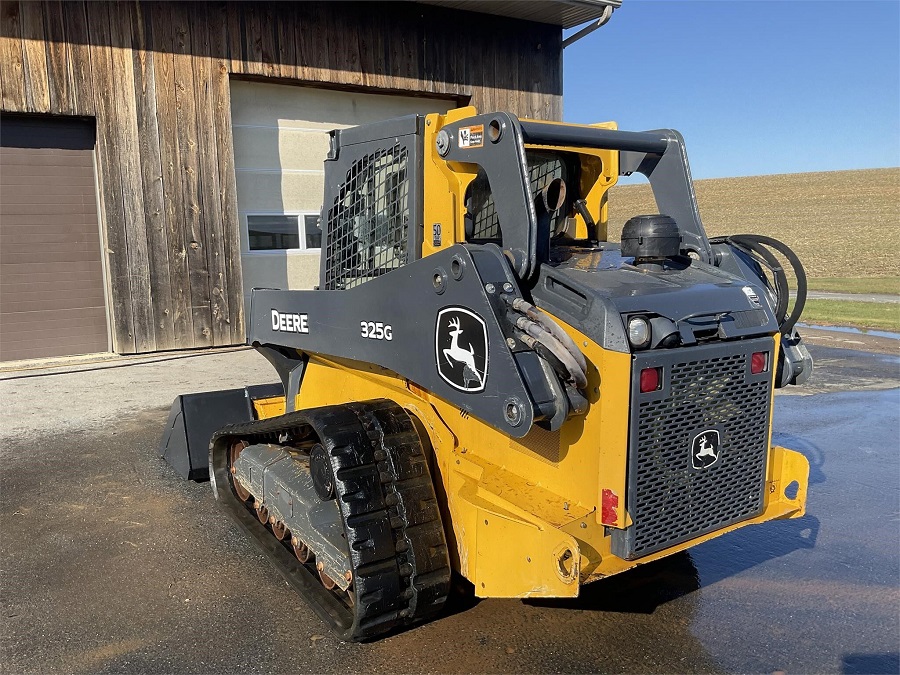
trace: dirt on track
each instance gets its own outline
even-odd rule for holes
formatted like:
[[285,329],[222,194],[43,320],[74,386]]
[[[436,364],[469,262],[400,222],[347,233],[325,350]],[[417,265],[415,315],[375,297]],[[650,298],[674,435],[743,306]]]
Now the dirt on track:
[[[710,236],[751,233],[771,236],[783,241],[798,254],[811,277],[872,277],[897,276],[899,267],[897,262],[900,246],[897,240],[897,228],[900,223],[900,168],[776,175],[700,180],[694,182],[703,224]],[[615,186],[610,193],[609,236],[617,242],[625,221],[634,215],[657,212],[648,184]]]

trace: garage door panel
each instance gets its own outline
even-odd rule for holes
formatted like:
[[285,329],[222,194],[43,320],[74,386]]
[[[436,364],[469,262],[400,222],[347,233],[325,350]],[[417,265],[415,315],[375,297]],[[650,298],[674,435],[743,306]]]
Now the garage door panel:
[[42,158],[65,158],[74,157],[78,158],[80,164],[88,165],[93,163],[93,157],[85,155],[85,151],[83,150],[56,148],[26,148],[5,146],[6,150],[0,158],[0,166],[3,162],[10,161],[21,161],[23,157],[28,164],[33,164],[36,162],[47,161]]
[[321,128],[325,130],[380,121],[393,117],[424,112],[445,112],[454,105],[450,101],[380,94],[342,91],[251,82],[233,81],[231,87],[233,124],[262,124],[271,126],[291,124],[297,126]]
[[34,251],[35,247],[40,246],[42,251],[44,246],[50,247],[69,246],[97,246],[97,240],[96,233],[86,230],[81,232],[75,231],[62,233],[49,229],[42,231],[33,229],[29,231],[21,232],[26,228],[17,228],[20,232],[4,232],[0,239],[0,249],[9,250],[9,247],[20,247],[16,252],[29,251]]
[[3,334],[14,327],[19,327],[9,339],[14,340],[20,340],[37,337],[49,332],[54,332],[63,335],[70,334],[83,333],[83,329],[91,327],[96,320],[106,315],[103,307],[86,307],[70,308],[48,312],[42,310],[11,312],[4,314],[4,324],[0,329]]
[[[17,171],[3,171],[3,181],[6,185],[19,186],[33,186],[36,180],[40,180],[45,174],[36,174],[26,175]],[[94,183],[94,178],[92,174],[83,176],[77,175],[65,175],[61,177],[66,180],[58,181],[59,188],[73,187],[88,188],[93,189]],[[55,178],[51,173],[46,177]],[[54,186],[51,190],[56,191]]]
[[[0,241],[10,240],[14,241],[29,236],[41,236],[54,235],[60,233],[59,224],[52,221],[48,223],[34,224],[13,224],[5,223],[0,234]],[[68,232],[63,232],[62,237],[70,234],[81,237],[90,237],[96,242],[98,238],[96,222],[85,214],[75,214],[65,218],[65,224]],[[9,222],[14,222],[18,215],[9,216]]]
[[[29,263],[23,263],[16,265],[10,265],[10,278],[14,279],[21,274],[30,275],[35,283],[58,281],[62,279],[69,280],[73,277],[82,278],[102,278],[102,270],[97,270],[92,261],[71,261],[56,263],[52,265],[37,265]],[[3,279],[4,285],[7,277],[6,271],[4,268]]]
[[48,213],[36,216],[34,212],[40,205],[31,205],[29,213],[29,205],[13,205],[3,208],[4,226],[4,232],[7,225],[16,228],[28,228],[36,230],[50,231],[73,226],[86,231],[89,226],[98,238],[96,216],[92,211],[88,211],[86,206],[72,205],[68,207],[61,207],[51,206],[48,210],[66,209],[66,213]]
[[33,293],[21,293],[18,298],[4,299],[2,303],[5,321],[9,316],[11,321],[18,313],[53,311],[53,312],[102,307],[104,303],[104,294],[92,290],[88,292],[83,291],[79,292],[57,293],[40,295]]
[[85,246],[78,244],[67,247],[57,250],[46,250],[42,247],[37,261],[34,251],[18,252],[9,252],[5,250],[0,251],[0,264],[34,264],[76,262],[88,256],[92,257],[94,246]]
[[79,167],[51,165],[19,165],[13,170],[16,175],[20,177],[34,177],[56,179],[53,183],[72,184],[81,184],[83,180],[93,181],[94,175],[92,167],[88,167],[78,166]]
[[83,201],[72,194],[62,194],[55,190],[51,193],[44,192],[43,196],[20,190],[4,190],[2,197],[4,204],[4,213],[8,209],[24,206],[31,206],[40,203],[50,208],[59,206],[74,210],[80,213],[89,208],[93,213],[96,209],[94,202]]
[[97,246],[96,237],[92,240],[86,233],[70,232],[55,232],[51,230],[44,233],[23,234],[15,236],[6,236],[0,237],[0,254],[27,254],[35,260],[36,254],[42,258],[49,253],[57,253],[70,252],[76,255],[73,259],[80,259],[83,253],[87,253]]
[[329,135],[323,131],[304,131],[288,128],[271,128],[254,127],[250,128],[234,128],[235,158],[240,158],[240,163],[236,165],[238,169],[256,168],[261,169],[269,169],[278,168],[287,170],[308,169],[321,169],[323,161],[329,150]]
[[82,354],[95,353],[106,350],[105,342],[102,344],[91,336],[72,334],[65,334],[61,336],[50,331],[40,335],[30,335],[25,339],[0,342],[0,361],[6,361],[16,359],[30,359]]
[[[93,126],[82,121],[34,116],[22,117],[3,114],[0,147],[0,360],[35,358],[108,350],[108,333],[101,246],[96,209],[97,198],[93,164]],[[55,148],[50,145],[54,141],[61,145]]]
[[[59,298],[69,301],[70,306],[98,306],[104,303],[104,296],[103,291],[97,288],[95,280],[67,283],[65,288],[58,288],[58,282],[53,282],[41,284],[19,284],[8,288],[6,284],[0,290],[0,303],[4,311],[8,310],[12,311],[13,303],[22,302],[28,303],[36,308],[37,304],[47,299],[53,300]],[[21,307],[15,311],[24,311]]]
[[[64,185],[57,183],[51,186],[42,186],[32,183],[8,185],[8,187],[3,180],[3,186],[0,190],[0,195],[33,195],[48,194],[63,197],[67,196],[72,197],[74,201],[85,204],[96,203],[94,195],[87,196],[87,191],[83,185]],[[6,174],[7,172],[0,172]]]
[[13,167],[26,168],[48,165],[52,166],[76,168],[84,168],[93,171],[91,158],[85,158],[82,151],[71,151],[75,154],[61,155],[50,152],[41,156],[34,151],[24,150],[18,153],[5,153],[0,160],[0,167],[5,168]]
[[324,188],[324,173],[238,172],[238,204],[243,212],[277,212],[306,211],[319,212]]

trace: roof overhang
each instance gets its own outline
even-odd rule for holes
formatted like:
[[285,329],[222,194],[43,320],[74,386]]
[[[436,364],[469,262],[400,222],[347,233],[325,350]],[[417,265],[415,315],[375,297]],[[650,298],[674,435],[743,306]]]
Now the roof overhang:
[[435,5],[454,9],[551,24],[566,29],[599,19],[609,7],[614,9],[620,7],[622,0],[562,0],[556,1],[534,0],[527,1],[479,0],[417,0],[422,4]]

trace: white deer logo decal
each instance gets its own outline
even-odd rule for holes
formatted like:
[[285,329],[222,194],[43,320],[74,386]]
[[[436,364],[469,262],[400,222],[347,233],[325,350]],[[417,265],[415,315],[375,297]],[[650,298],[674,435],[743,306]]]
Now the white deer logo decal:
[[477,313],[467,308],[458,306],[452,306],[441,309],[437,314],[434,326],[434,361],[439,377],[452,387],[463,392],[474,393],[484,391],[489,377],[489,350],[488,327],[483,318]]
[[450,319],[448,325],[452,339],[450,347],[443,350],[443,354],[451,368],[455,362],[463,364],[463,370],[464,388],[469,390],[471,382],[477,382],[479,387],[484,384],[482,374],[479,373],[475,364],[474,349],[470,343],[467,350],[459,345],[459,336],[464,332],[460,327],[460,320],[454,317]]

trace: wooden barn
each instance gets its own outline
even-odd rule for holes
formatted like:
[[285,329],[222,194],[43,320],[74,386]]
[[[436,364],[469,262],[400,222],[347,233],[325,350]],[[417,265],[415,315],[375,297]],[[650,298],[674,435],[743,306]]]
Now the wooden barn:
[[435,112],[466,104],[544,119],[561,118],[563,29],[604,18],[621,0],[579,0],[515,2],[23,2],[3,0],[0,13],[0,361],[111,351],[123,354],[243,344],[245,299],[251,287],[309,288],[315,283],[318,267],[318,229],[328,130],[415,112]]

